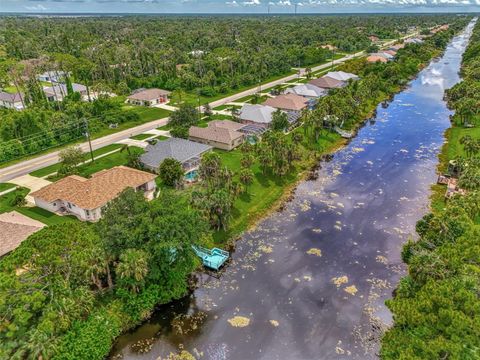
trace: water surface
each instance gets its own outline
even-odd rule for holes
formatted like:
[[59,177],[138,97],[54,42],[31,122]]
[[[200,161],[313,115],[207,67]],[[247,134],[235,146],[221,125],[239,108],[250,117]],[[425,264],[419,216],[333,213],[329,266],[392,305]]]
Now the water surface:
[[[199,359],[374,359],[382,328],[391,324],[391,316],[384,303],[405,271],[399,255],[402,245],[414,232],[415,223],[428,209],[429,187],[436,179],[435,168],[445,129],[449,126],[449,111],[442,99],[445,90],[458,82],[461,57],[472,29],[471,24],[465,32],[453,40],[442,58],[434,61],[402,92],[395,97],[388,108],[379,107],[375,124],[367,123],[351,143],[336,154],[331,162],[323,163],[317,180],[304,182],[299,185],[294,198],[284,210],[267,218],[256,229],[245,234],[238,242],[232,261],[219,278],[203,275],[198,289],[185,299],[160,308],[147,323],[120,338],[111,356],[122,354],[125,359],[157,359],[183,348]],[[235,319],[249,322],[246,327],[235,326]],[[145,353],[137,352],[142,348],[151,350]]]

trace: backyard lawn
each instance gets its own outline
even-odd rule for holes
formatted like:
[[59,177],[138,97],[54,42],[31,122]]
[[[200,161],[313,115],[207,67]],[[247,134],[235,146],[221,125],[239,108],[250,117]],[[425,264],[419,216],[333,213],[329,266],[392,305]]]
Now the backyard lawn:
[[[61,165],[60,162],[35,171],[29,174],[36,177],[43,177],[57,172]],[[110,152],[121,148],[124,145],[120,144],[112,144],[107,146],[106,146],[93,151],[94,158],[96,157]],[[92,158],[89,152],[84,154],[85,161],[88,161]]]

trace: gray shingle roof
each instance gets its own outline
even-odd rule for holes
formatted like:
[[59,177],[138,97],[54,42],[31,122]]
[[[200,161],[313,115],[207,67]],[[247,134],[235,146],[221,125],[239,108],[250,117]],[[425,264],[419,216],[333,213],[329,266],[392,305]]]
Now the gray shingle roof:
[[240,119],[245,120],[261,123],[269,124],[272,120],[272,114],[277,110],[270,106],[263,105],[257,104],[244,104],[241,110],[239,115]]
[[159,141],[154,145],[148,145],[145,153],[140,156],[140,161],[151,168],[158,168],[161,163],[167,158],[173,158],[183,163],[191,158],[199,156],[212,148],[211,146],[202,144],[187,140],[178,138],[170,138],[163,141]]

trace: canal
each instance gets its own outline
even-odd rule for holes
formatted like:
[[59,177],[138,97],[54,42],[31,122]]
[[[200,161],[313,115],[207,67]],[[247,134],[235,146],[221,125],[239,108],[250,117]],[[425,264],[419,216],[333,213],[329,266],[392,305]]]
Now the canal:
[[452,40],[442,58],[432,61],[407,88],[396,96],[387,108],[378,107],[376,121],[367,123],[347,146],[335,154],[332,161],[321,164],[317,179],[300,183],[294,197],[281,212],[273,214],[239,240],[231,263],[217,278],[201,274],[199,288],[186,298],[159,308],[150,320],[135,330],[120,337],[112,352],[111,358],[138,359],[157,359],[184,350],[199,359],[366,359],[375,358],[381,333],[393,321],[384,301],[392,296],[392,292],[405,270],[400,257],[402,244],[414,234],[415,223],[428,209],[430,187],[436,180],[437,157],[443,142],[443,133],[449,126],[449,112],[443,99],[444,91],[458,82],[461,59],[473,27],[472,23],[464,32]]

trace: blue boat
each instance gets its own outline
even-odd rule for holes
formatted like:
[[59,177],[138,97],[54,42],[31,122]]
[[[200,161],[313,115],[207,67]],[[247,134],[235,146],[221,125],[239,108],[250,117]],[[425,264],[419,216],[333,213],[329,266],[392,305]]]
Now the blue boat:
[[193,250],[195,251],[196,255],[200,257],[202,260],[203,265],[211,269],[215,270],[219,270],[222,265],[228,260],[229,256],[228,252],[218,248],[214,248],[210,250],[209,249],[194,245],[192,245]]

